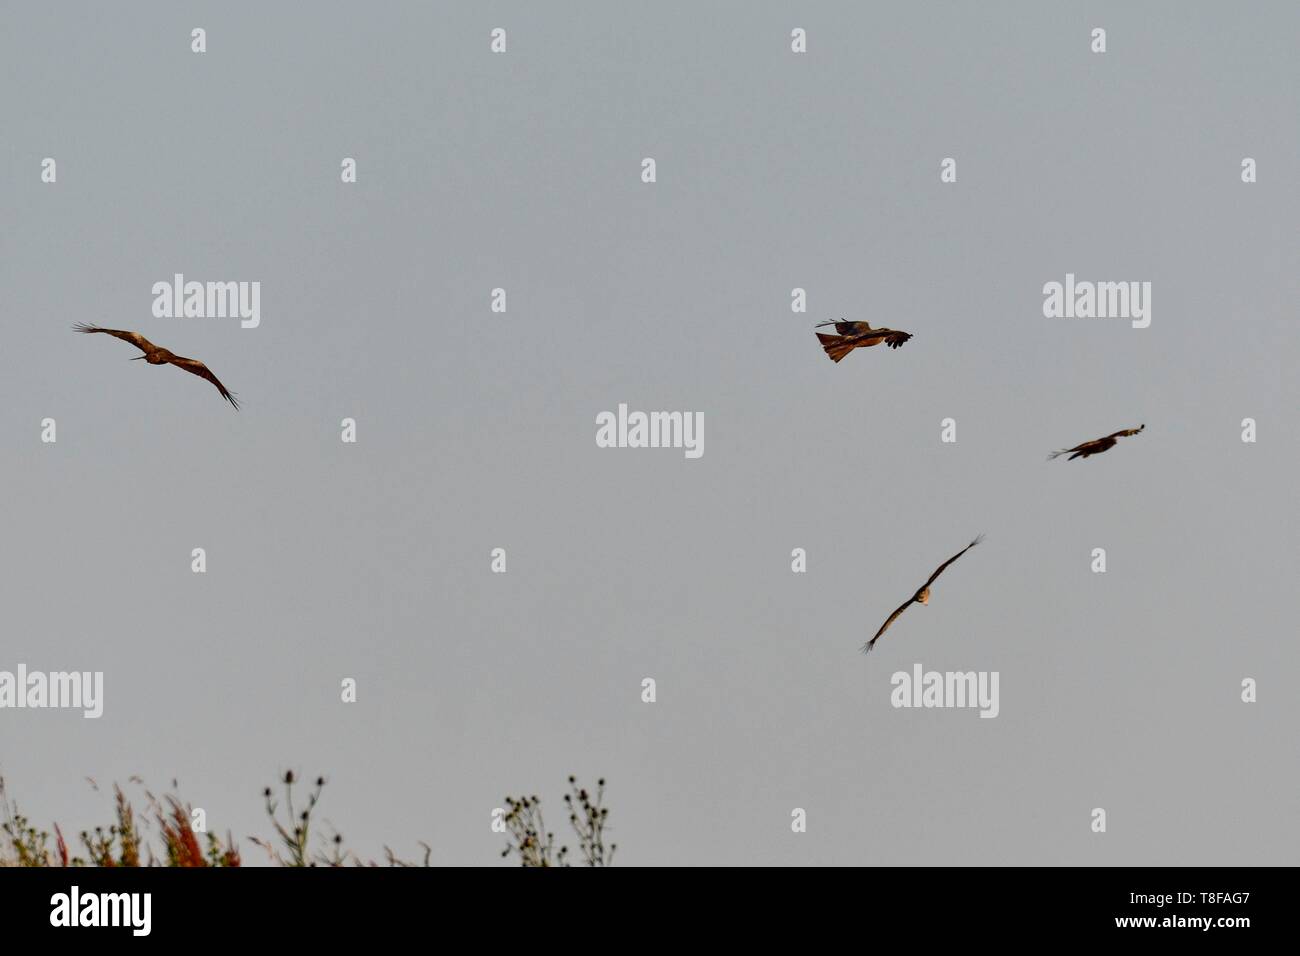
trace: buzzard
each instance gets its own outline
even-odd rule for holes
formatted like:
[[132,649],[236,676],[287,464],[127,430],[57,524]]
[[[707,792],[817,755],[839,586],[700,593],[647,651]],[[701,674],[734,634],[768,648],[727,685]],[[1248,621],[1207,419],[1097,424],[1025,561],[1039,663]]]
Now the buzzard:
[[1144,423],[1135,429],[1125,429],[1104,437],[1083,443],[1072,448],[1055,451],[1049,454],[1048,460],[1052,460],[1064,454],[1071,453],[1069,460],[1101,453],[1107,451],[1117,443],[1118,438],[1134,436],[1141,432],[1145,427]]
[[84,333],[105,333],[131,343],[144,352],[144,355],[135,357],[131,360],[145,359],[151,365],[171,364],[210,381],[226,399],[238,410],[238,404],[236,399],[207,367],[204,363],[199,360],[178,356],[166,349],[155,345],[138,333],[104,328],[84,323],[80,323],[73,328]]
[[863,646],[862,651],[866,653],[873,649],[876,642],[900,615],[913,603],[928,604],[930,596],[930,587],[937,578],[943,573],[945,569],[959,558],[968,550],[981,542],[984,536],[980,534],[968,545],[937,568],[925,583],[917,590],[915,594],[893,612],[880,628],[873,638]]
[[886,328],[872,329],[867,322],[847,321],[846,320],[819,322],[817,327],[833,325],[838,334],[816,333],[826,354],[836,363],[840,362],[854,348],[874,346],[883,342],[893,349],[899,348],[913,336],[909,333]]

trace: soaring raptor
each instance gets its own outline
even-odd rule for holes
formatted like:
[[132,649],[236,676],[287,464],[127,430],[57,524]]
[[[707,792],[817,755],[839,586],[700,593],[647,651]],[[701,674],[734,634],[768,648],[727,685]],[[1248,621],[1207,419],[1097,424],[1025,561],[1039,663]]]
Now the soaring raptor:
[[883,342],[893,349],[899,348],[913,336],[909,333],[886,328],[872,329],[867,322],[847,321],[842,319],[838,321],[829,321],[818,323],[818,327],[833,325],[838,334],[816,333],[826,353],[836,364],[855,348],[874,346]]
[[238,404],[234,396],[201,361],[176,355],[168,350],[155,345],[136,332],[109,329],[82,323],[73,327],[78,331],[85,333],[105,333],[131,343],[146,353],[131,360],[145,359],[150,365],[172,364],[209,381],[216,387],[222,396],[238,409]]
[[1112,448],[1120,437],[1131,437],[1141,432],[1145,427],[1144,423],[1137,428],[1122,430],[1107,436],[1080,444],[1072,448],[1055,451],[1049,454],[1048,460],[1052,460],[1060,456],[1071,452],[1069,460],[1102,453]]
[[872,639],[864,645],[862,649],[864,653],[868,652],[873,649],[875,643],[900,615],[913,603],[928,604],[930,596],[930,587],[937,578],[943,573],[945,569],[959,558],[968,550],[983,541],[983,535],[979,535],[968,545],[938,567],[925,583],[915,593],[911,598],[895,610],[884,623]]

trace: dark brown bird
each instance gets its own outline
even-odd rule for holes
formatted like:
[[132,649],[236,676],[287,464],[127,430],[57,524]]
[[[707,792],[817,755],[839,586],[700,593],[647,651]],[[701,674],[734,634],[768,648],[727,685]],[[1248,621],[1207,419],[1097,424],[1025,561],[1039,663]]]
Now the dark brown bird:
[[954,562],[968,550],[981,542],[984,536],[980,535],[959,552],[940,565],[929,578],[916,592],[909,600],[895,610],[884,623],[872,639],[864,645],[862,649],[864,653],[868,652],[873,649],[875,643],[900,615],[913,603],[928,604],[930,597],[930,587],[946,568]]
[[1113,447],[1117,442],[1117,438],[1134,436],[1141,432],[1145,427],[1144,423],[1137,428],[1122,430],[1102,438],[1086,442],[1072,448],[1055,451],[1049,454],[1048,460],[1052,460],[1062,455],[1073,452],[1070,456],[1069,460],[1081,457],[1085,458],[1091,455],[1103,453]]
[[172,364],[209,381],[216,387],[222,396],[238,409],[238,404],[234,396],[201,361],[176,355],[168,350],[155,345],[138,333],[104,328],[84,323],[80,323],[73,328],[84,333],[105,333],[131,343],[144,352],[143,356],[138,356],[131,360],[143,359],[152,365]]
[[838,321],[829,321],[818,323],[818,327],[833,325],[839,334],[816,333],[826,354],[836,363],[840,362],[849,352],[856,348],[874,346],[883,342],[893,349],[899,348],[913,336],[909,333],[886,328],[872,329],[867,322],[847,321],[842,319]]

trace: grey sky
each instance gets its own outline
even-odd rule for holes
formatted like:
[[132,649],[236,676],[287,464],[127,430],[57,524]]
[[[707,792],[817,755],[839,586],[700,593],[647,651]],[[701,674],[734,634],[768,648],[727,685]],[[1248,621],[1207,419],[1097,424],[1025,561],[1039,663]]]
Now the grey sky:
[[[82,779],[171,781],[223,832],[266,834],[259,791],[285,767],[331,779],[320,810],[364,856],[430,842],[435,863],[491,864],[504,842],[489,820],[506,793],[539,793],[558,827],[565,775],[608,778],[613,834],[625,864],[1294,863],[1297,840],[1295,565],[1300,73],[1294,55],[1296,4],[1022,4],[427,4],[343,5],[7,4],[0,44],[0,275],[6,295],[0,569],[6,613],[0,668],[104,670],[106,713],[0,711],[0,770],[32,816],[71,831],[105,820],[110,804]],[[891,709],[889,675],[919,662],[938,670],[1000,670],[1001,714]],[[154,319],[150,286],[173,275],[263,283],[259,329],[228,319]],[[596,448],[595,415],[618,406],[703,412],[706,453]],[[1152,324],[1042,316],[1043,283],[1078,278],[1152,282]],[[242,400],[237,414],[203,381],[133,362],[128,344],[69,331],[78,320],[133,330],[208,365]],[[812,323],[844,315],[914,332],[905,348],[862,350],[833,366],[816,346]],[[981,531],[988,534],[864,659],[857,648],[936,566]],[[1146,422],[1146,432],[1089,461],[1044,461],[1048,451]],[[508,29],[509,53],[488,53],[489,30]],[[939,184],[940,159],[957,158],[958,183]],[[357,704],[338,702],[342,677],[359,680]],[[1241,678],[1259,680],[1259,703],[1240,703]],[[489,573],[491,548],[508,549],[508,573]],[[808,549],[808,574],[790,573],[791,548]],[[809,313],[791,314],[791,288],[808,289]],[[357,184],[339,183],[342,157],[358,159]],[[808,54],[789,52],[791,28],[808,30]],[[339,442],[341,418],[358,420],[358,444]],[[508,315],[488,312],[496,286],[508,289]],[[1092,548],[1108,549],[1108,573],[1089,572]],[[1090,809],[1109,812],[1105,836],[1089,832]],[[1108,53],[1089,52],[1092,27],[1107,29]],[[58,419],[58,444],[39,442],[44,417]],[[1244,156],[1258,160],[1258,184],[1239,181]],[[190,573],[193,547],[207,548],[208,573]],[[808,810],[808,833],[790,833],[793,807]],[[58,160],[58,184],[39,181],[45,156]],[[957,444],[939,443],[943,418],[957,419]],[[644,156],[657,159],[658,183],[640,183]],[[201,25],[209,52],[191,54],[189,32]],[[1259,421],[1256,445],[1239,440],[1246,416]],[[645,676],[658,680],[658,702],[640,702]]]

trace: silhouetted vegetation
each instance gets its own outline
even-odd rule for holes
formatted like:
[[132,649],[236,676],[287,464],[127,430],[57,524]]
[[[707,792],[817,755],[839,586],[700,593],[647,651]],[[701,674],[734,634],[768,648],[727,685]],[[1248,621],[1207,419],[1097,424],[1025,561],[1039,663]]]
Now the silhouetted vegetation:
[[[534,796],[506,797],[508,811],[504,818],[509,841],[502,853],[502,857],[516,856],[521,866],[534,867],[569,866],[569,851],[566,845],[556,847],[553,833],[546,829],[540,798]],[[610,865],[617,846],[611,843],[607,850],[603,838],[609,809],[603,806],[605,780],[598,780],[594,799],[586,789],[578,786],[574,775],[567,778],[570,790],[563,798],[571,827],[577,836],[581,866],[601,867]]]
[[[120,786],[114,786],[113,822],[78,834],[80,851],[72,853],[57,823],[52,832],[36,828],[11,799],[0,776],[0,866],[54,867],[73,866],[116,867],[166,866],[171,867],[239,867],[242,861],[237,842],[227,831],[225,838],[195,831],[195,809],[175,794],[179,784],[173,780],[171,792],[160,799],[144,788],[144,806],[139,814]],[[386,846],[384,864],[364,861],[345,846],[341,833],[323,836],[313,822],[327,780],[320,776],[296,805],[294,788],[300,781],[292,770],[281,775],[279,797],[269,785],[263,791],[264,807],[275,837],[247,839],[266,852],[272,865],[291,867],[326,866],[378,866],[407,867],[431,865],[432,848],[420,842],[424,854],[418,863],[402,859]],[[539,797],[506,798],[509,809],[504,818],[509,843],[501,856],[516,855],[523,867],[570,866],[568,846],[556,847],[553,834],[546,831]],[[569,792],[563,798],[571,827],[577,837],[577,864],[595,867],[611,865],[616,845],[604,843],[608,809],[603,805],[605,781],[599,779],[594,796],[569,776]],[[143,788],[142,780],[132,777],[130,782]]]
[[167,795],[160,800],[145,789],[145,826],[156,825],[161,836],[161,847],[155,847],[142,836],[134,808],[120,787],[114,786],[114,823],[79,833],[79,841],[85,855],[71,853],[61,829],[55,824],[53,842],[48,831],[38,830],[10,799],[0,777],[0,866],[52,867],[57,866],[130,867],[150,866],[203,867],[238,867],[242,861],[235,843],[228,833],[224,842],[214,834],[203,834],[208,846],[204,849],[192,824],[193,808],[174,795]]

